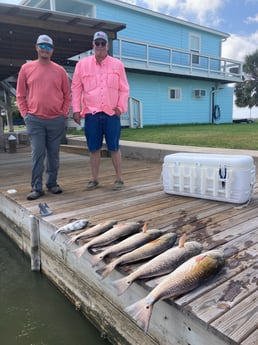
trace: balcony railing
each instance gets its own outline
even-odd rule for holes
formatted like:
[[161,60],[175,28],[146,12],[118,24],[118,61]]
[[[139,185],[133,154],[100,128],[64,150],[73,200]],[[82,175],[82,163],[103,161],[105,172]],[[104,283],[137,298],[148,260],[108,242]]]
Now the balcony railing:
[[241,62],[229,59],[200,54],[193,52],[154,44],[121,38],[113,42],[113,55],[123,61],[125,67],[129,68],[145,70],[164,73],[171,73],[181,75],[188,75],[200,78],[218,80],[224,82],[238,82],[242,81],[242,77],[243,71]]

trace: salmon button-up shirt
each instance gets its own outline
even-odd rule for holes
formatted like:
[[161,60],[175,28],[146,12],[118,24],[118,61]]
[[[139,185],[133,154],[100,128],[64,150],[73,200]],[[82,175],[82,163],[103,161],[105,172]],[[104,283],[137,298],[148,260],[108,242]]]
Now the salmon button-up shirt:
[[119,60],[108,55],[101,63],[102,64],[97,63],[95,56],[91,56],[82,59],[77,64],[74,73],[72,83],[72,102],[73,112],[81,112],[81,116],[83,117],[88,113],[94,114],[100,112],[104,112],[109,115],[114,115],[114,108],[117,107],[123,113],[127,111],[129,91],[129,87],[123,63]]

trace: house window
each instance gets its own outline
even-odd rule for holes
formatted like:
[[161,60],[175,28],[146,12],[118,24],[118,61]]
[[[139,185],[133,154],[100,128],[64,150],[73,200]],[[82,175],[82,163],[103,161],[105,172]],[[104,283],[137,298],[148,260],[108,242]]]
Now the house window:
[[198,54],[200,53],[200,36],[192,34],[190,34],[190,50],[192,53],[192,64],[198,64],[200,63],[199,59],[200,59]]
[[53,11],[58,11],[80,15],[88,17],[96,17],[96,6],[90,3],[85,2],[80,0],[72,0],[68,1],[58,0],[41,0],[34,6],[36,7],[45,9],[49,9]]
[[179,88],[170,88],[169,91],[169,99],[172,100],[180,100],[181,98],[181,89]]

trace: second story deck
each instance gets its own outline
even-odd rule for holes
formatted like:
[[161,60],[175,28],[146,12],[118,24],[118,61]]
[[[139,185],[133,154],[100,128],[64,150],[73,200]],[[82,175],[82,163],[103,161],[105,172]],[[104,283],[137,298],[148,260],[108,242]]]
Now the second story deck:
[[204,79],[217,81],[223,83],[227,83],[242,82],[243,67],[241,62],[225,58],[201,54],[191,51],[173,48],[168,46],[157,45],[130,39],[118,38],[118,40],[113,42],[113,55],[123,61],[126,68],[136,70],[141,70],[147,72],[169,74],[194,78]]

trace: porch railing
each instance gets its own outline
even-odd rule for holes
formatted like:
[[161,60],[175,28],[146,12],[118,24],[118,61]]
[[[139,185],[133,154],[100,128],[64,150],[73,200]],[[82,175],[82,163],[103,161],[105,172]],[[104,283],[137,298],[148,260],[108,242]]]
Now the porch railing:
[[119,38],[113,42],[113,55],[123,61],[125,67],[129,68],[176,74],[182,75],[186,75],[230,82],[238,82],[242,81],[242,77],[243,71],[241,62],[229,59],[214,56],[206,55],[184,50],[173,48],[166,46],[152,44],[144,42],[120,38]]

